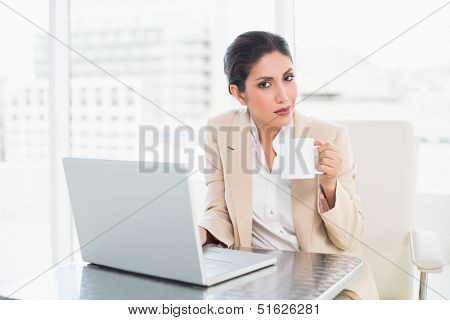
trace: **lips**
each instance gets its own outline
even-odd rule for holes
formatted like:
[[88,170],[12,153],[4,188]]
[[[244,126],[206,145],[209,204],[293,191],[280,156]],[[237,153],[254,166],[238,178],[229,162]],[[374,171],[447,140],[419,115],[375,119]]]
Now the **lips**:
[[281,108],[275,111],[274,113],[278,114],[279,115],[285,115],[289,113],[290,112],[290,108],[292,107],[289,106],[287,107]]

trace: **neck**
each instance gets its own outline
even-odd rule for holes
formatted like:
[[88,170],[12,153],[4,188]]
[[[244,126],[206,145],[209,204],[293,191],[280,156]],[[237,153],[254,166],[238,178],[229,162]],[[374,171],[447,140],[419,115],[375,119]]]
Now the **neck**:
[[281,127],[277,127],[265,125],[263,124],[261,125],[256,122],[255,123],[258,131],[259,139],[261,144],[269,143],[273,143],[272,142],[278,133],[280,131]]

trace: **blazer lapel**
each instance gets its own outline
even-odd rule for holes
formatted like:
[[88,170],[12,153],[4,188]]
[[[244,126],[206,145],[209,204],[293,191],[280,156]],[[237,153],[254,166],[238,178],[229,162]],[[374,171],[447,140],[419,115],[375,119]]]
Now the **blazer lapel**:
[[227,154],[232,157],[228,165],[232,165],[228,169],[229,176],[235,216],[238,232],[238,236],[235,235],[235,245],[242,247],[251,247],[252,227],[252,176],[251,171],[253,168],[253,160],[250,127],[250,116],[248,111],[238,112],[232,127],[237,127],[239,130],[234,129],[230,130],[231,139],[227,139]]
[[[291,183],[291,199],[293,216],[293,220],[299,244],[302,250],[307,250],[310,245],[310,240],[315,212],[315,206],[317,199],[317,184],[316,179],[293,179]],[[309,118],[296,110],[294,113],[294,136],[297,138],[314,138],[314,128]]]

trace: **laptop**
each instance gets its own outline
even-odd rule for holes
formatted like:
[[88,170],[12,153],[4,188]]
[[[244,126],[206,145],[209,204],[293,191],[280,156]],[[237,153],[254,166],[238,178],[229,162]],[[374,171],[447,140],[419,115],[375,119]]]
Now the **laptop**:
[[277,260],[276,255],[248,252],[208,246],[201,247],[196,218],[191,206],[188,171],[176,163],[167,163],[71,158],[64,158],[63,163],[81,254],[84,261],[95,264],[137,273],[204,286],[210,286],[274,264]]

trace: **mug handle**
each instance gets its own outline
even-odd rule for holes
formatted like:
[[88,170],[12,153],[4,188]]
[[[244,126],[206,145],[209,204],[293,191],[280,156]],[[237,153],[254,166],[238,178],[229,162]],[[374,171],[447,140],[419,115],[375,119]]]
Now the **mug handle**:
[[[318,171],[317,170],[313,173],[318,174],[324,174],[324,172]],[[313,146],[314,150],[317,150],[319,147],[320,146]]]

